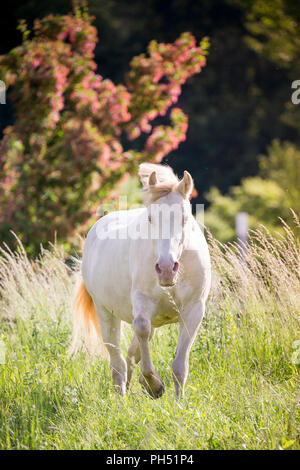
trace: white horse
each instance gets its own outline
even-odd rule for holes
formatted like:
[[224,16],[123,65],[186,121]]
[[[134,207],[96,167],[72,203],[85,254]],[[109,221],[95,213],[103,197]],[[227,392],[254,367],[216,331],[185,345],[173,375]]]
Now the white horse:
[[[139,168],[139,175],[143,185],[145,208],[123,211],[112,212],[98,220],[89,232],[84,246],[82,264],[82,279],[76,295],[72,350],[75,351],[80,341],[80,325],[84,324],[86,328],[85,340],[90,343],[96,330],[108,350],[113,381],[119,393],[124,395],[129,384],[135,364],[141,361],[141,372],[140,381],[152,397],[157,398],[163,394],[164,386],[152,362],[149,349],[149,342],[156,328],[169,323],[180,322],[180,329],[178,345],[172,367],[176,398],[182,397],[188,372],[189,353],[204,314],[206,300],[210,289],[211,275],[210,259],[206,240],[192,214],[189,201],[189,197],[193,189],[193,179],[187,171],[180,182],[169,166],[142,163]],[[128,351],[127,362],[123,358],[120,347],[121,320],[133,325],[134,335]],[[172,212],[165,209],[177,208],[172,219]],[[170,231],[166,237],[163,233],[167,227]]]

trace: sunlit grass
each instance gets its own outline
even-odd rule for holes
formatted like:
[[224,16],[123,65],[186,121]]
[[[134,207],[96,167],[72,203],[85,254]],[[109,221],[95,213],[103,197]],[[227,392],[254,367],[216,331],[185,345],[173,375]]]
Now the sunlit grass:
[[[296,364],[292,361],[293,343],[300,338],[299,327],[300,295],[299,246],[289,231],[285,239],[277,241],[261,231],[252,235],[247,262],[241,262],[234,247],[225,249],[211,240],[211,249],[215,280],[205,319],[191,352],[190,361],[190,372],[184,399],[175,402],[171,372],[171,363],[175,353],[178,329],[177,325],[160,328],[151,343],[153,360],[166,386],[166,393],[160,400],[152,400],[143,392],[138,382],[138,369],[126,398],[120,398],[114,393],[107,362],[99,357],[90,358],[83,353],[69,359],[67,352],[71,335],[71,302],[74,278],[64,262],[63,254],[56,248],[44,251],[40,260],[31,264],[21,249],[18,254],[4,251],[0,261],[0,306],[1,348],[5,348],[5,363],[0,364],[0,448],[5,449],[276,449],[280,448],[299,449],[299,429],[297,425],[299,378]],[[130,340],[131,328],[124,324],[123,342],[124,354]]]

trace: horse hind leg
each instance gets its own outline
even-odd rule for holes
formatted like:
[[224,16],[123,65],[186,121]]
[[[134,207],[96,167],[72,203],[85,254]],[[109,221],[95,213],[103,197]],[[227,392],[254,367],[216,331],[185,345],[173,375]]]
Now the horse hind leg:
[[123,397],[126,393],[127,367],[126,362],[121,352],[120,344],[121,324],[121,320],[108,312],[96,308],[99,319],[103,341],[108,351],[110,358],[110,365],[112,378],[117,391]]

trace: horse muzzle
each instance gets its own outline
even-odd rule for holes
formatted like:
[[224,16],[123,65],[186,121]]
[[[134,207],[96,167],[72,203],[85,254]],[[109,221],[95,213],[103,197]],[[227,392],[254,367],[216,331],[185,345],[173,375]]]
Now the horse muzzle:
[[177,262],[167,263],[168,264],[164,263],[157,262],[155,266],[155,268],[158,278],[159,284],[163,287],[170,287],[175,285],[177,279],[179,267],[179,263],[176,261]]

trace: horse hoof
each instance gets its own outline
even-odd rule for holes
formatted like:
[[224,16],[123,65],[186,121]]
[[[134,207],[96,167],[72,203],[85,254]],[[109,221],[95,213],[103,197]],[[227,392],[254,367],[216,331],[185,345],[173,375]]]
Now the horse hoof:
[[124,397],[126,394],[126,390],[127,392],[126,385],[124,384],[120,384],[122,385],[115,385],[115,389],[118,395],[122,397]]
[[164,384],[162,383],[159,389],[157,390],[159,391],[156,391],[154,398],[159,398],[164,394],[165,390]]
[[164,383],[163,385],[162,381],[158,389],[153,389],[143,375],[141,375],[139,381],[143,387],[150,397],[155,399],[160,398],[163,394],[165,390]]

